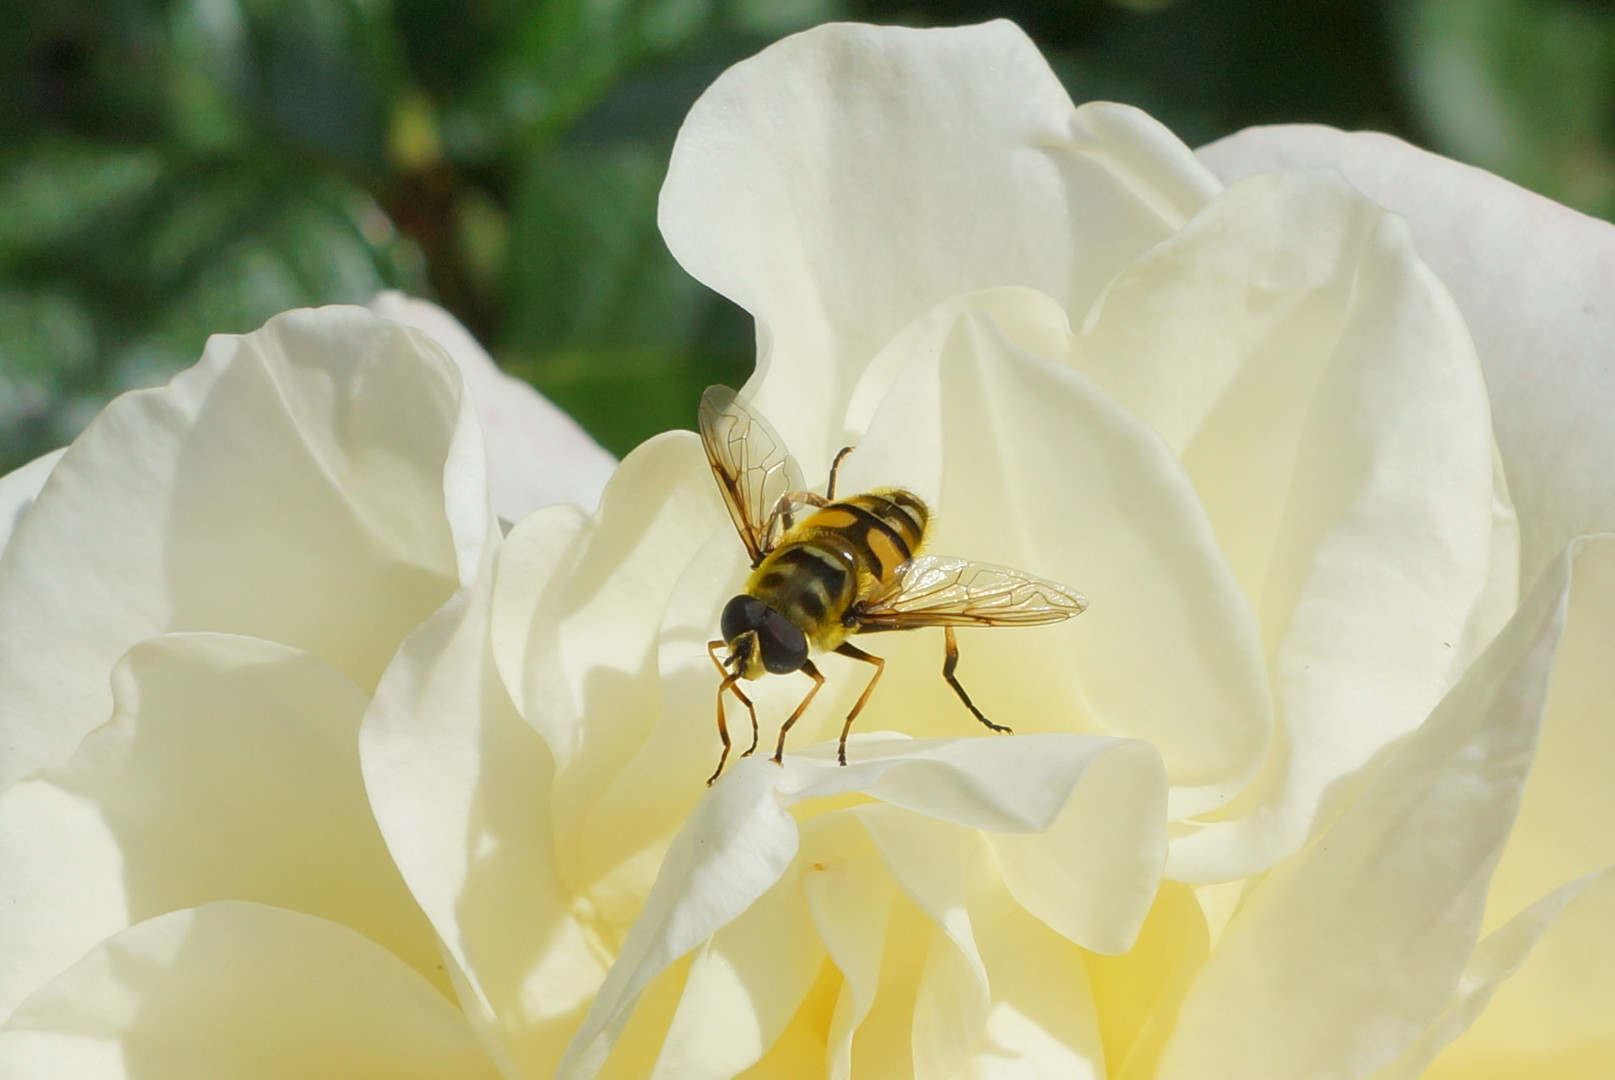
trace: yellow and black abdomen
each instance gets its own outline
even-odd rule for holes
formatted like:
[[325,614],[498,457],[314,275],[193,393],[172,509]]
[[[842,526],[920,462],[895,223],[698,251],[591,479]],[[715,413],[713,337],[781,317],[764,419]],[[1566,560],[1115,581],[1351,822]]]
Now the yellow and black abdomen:
[[919,498],[898,488],[862,494],[833,502],[819,508],[791,528],[752,574],[745,589],[800,628],[818,650],[835,649],[852,629],[844,619],[853,604],[892,580],[901,566],[916,555],[923,543],[929,510]]
[[867,578],[859,594],[865,594],[875,585],[885,585],[893,579],[899,568],[917,554],[923,542],[928,522],[928,511],[924,503],[912,493],[898,489],[883,489],[830,503],[803,520],[793,533],[800,533],[804,541],[832,535],[844,539],[855,553],[861,578]]

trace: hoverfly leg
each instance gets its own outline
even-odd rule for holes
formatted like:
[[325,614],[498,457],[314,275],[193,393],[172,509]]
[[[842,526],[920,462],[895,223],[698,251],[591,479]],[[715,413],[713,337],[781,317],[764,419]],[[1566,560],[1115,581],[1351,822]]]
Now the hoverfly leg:
[[[795,511],[797,503],[818,508],[828,505],[829,500],[812,492],[799,491],[783,493],[771,509],[763,531],[765,551],[771,551],[778,544],[779,538],[795,525]],[[753,569],[762,562],[760,558],[753,565]]]
[[[846,742],[853,722],[865,706],[883,672],[885,661],[844,641],[835,651],[839,654],[874,665],[876,669],[874,674],[846,717],[838,746],[839,765],[846,766]],[[852,448],[842,451],[843,455]]]
[[772,759],[776,765],[782,764],[783,748],[787,733],[805,711],[811,701],[826,680],[810,660],[804,663],[800,670],[814,679],[814,684],[793,712],[786,720],[780,730],[775,754]]
[[717,767],[706,783],[710,787],[721,774],[731,748],[731,742],[727,728],[723,705],[723,696],[726,690],[732,692],[746,707],[750,716],[753,733],[752,745],[740,756],[747,756],[755,750],[758,739],[758,724],[753,703],[735,684],[740,677],[739,673],[726,673],[715,652],[726,644],[720,640],[709,642],[709,655],[724,677],[717,690],[717,723],[723,747]]
[[[751,745],[741,756],[748,756],[755,751],[759,738],[759,728],[753,703],[739,688],[738,685],[730,685],[731,692],[748,708],[753,735]],[[709,656],[721,674],[728,678],[728,674],[723,663],[718,659],[717,651],[726,645],[722,640],[713,640],[708,645]],[[720,714],[720,731],[724,728],[723,720]],[[721,688],[719,698],[721,715]],[[730,679],[731,684],[735,681]]]
[[710,787],[722,773],[731,747],[731,742],[727,728],[723,706],[723,693],[732,686],[735,676],[727,674],[720,684],[717,693],[717,723],[722,744],[720,759],[713,773],[705,783]]
[[965,690],[954,675],[959,656],[955,633],[953,626],[946,626],[945,631],[945,656],[942,675],[969,711],[987,728],[1000,733],[1013,733],[1011,728],[991,722],[973,703]]
[[854,446],[846,446],[839,451],[833,460],[829,473],[826,496],[828,501],[834,501],[838,470],[844,458],[853,451]]

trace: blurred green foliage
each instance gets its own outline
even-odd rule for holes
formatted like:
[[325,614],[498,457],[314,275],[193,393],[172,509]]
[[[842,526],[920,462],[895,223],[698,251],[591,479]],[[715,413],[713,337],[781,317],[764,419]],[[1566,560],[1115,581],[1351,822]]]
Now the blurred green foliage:
[[750,319],[685,276],[664,250],[655,227],[655,198],[678,123],[697,95],[723,68],[784,34],[833,17],[930,26],[1011,16],[1042,45],[1076,99],[1111,98],[1144,106],[1194,145],[1254,123],[1304,120],[1385,130],[1494,170],[1594,214],[1615,212],[1615,12],[1592,0],[1314,0],[1061,0],[985,3],[962,0],[324,0],[7,0],[0,50],[0,470],[70,439],[113,393],[162,381],[197,357],[208,333],[246,331],[288,306],[364,300],[385,286],[433,297],[459,316],[507,368],[531,380],[619,454],[659,429],[689,424],[702,385],[744,379],[753,355]]

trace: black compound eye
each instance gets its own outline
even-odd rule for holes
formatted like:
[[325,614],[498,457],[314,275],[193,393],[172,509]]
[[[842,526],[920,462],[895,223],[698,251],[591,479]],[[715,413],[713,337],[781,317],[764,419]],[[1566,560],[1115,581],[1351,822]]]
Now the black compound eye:
[[783,674],[799,670],[808,660],[808,645],[802,630],[773,610],[765,608],[765,613],[757,630],[760,649],[765,668],[772,674]]
[[744,632],[759,629],[770,609],[760,600],[745,594],[741,594],[734,597],[727,603],[721,616],[721,633],[725,643],[730,644]]

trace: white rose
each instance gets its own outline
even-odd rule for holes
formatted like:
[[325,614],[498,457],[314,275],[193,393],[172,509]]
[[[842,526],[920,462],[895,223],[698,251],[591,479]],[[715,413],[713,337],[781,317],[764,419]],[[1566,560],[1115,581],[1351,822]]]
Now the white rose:
[[[455,592],[391,660],[357,733],[362,797],[348,756],[325,768],[348,778],[303,821],[219,814],[238,857],[279,891],[206,892],[181,873],[198,815],[143,815],[134,737],[174,649],[251,640],[161,637],[128,653],[116,720],[0,801],[10,923],[0,923],[16,1009],[0,1044],[0,1063],[94,1077],[156,1059],[260,1071],[316,1025],[311,1060],[425,1076],[644,1075],[1282,1077],[1595,1075],[1613,1065],[1615,910],[1608,541],[1575,537],[1607,526],[1608,275],[1564,275],[1533,246],[1563,235],[1572,271],[1611,259],[1609,229],[1407,148],[1280,130],[1205,151],[1216,175],[1141,113],[1109,105],[1073,109],[1031,45],[1007,23],[951,32],[829,27],[784,42],[724,76],[690,116],[664,193],[663,228],[684,265],[758,316],[761,366],[748,391],[816,481],[849,442],[843,488],[908,483],[938,509],[933,551],[1014,565],[1085,590],[1094,607],[1069,625],[962,635],[961,680],[1013,737],[980,734],[940,680],[934,632],[874,639],[888,669],[839,769],[832,739],[867,674],[823,661],[830,683],[787,747],[783,768],[748,757],[709,792],[716,676],[702,651],[745,564],[693,435],[655,439],[622,463],[594,514],[558,505],[525,517],[503,542],[446,482],[438,511],[458,554],[436,578]],[[19,605],[3,576],[29,552],[39,578],[71,567],[38,539],[68,480],[51,480],[0,561],[0,626],[58,612],[49,593]],[[139,640],[110,617],[107,642],[56,633],[33,654],[65,694]],[[231,623],[327,665],[306,698],[357,723],[369,685],[296,640]],[[236,746],[201,743],[174,757],[207,793],[254,795]],[[150,556],[94,577],[102,602],[174,565]],[[772,678],[755,687],[766,738],[806,687]],[[207,656],[224,703],[274,703],[264,684],[224,683],[247,665]],[[1334,166],[1413,220],[1413,231],[1330,172],[1265,172],[1274,160]],[[168,527],[173,500],[116,475],[107,485]],[[323,594],[277,594],[280,611],[330,613]],[[1541,281],[1550,296],[1521,303],[1509,283]],[[396,644],[413,615],[363,639]],[[35,478],[0,489],[20,507]],[[346,414],[311,411],[318,432]],[[272,767],[307,791],[309,772]]]
[[[497,441],[501,418],[529,417],[524,438],[552,440],[548,461],[494,461],[495,506],[516,517],[565,489],[593,502],[587,478],[607,473],[611,459],[526,386],[504,378],[447,316],[427,304],[386,295],[377,304],[394,322],[353,307],[287,313],[250,336],[213,338],[201,362],[166,386],[117,399],[72,446],[0,480],[0,703],[5,787],[0,802],[0,1076],[309,1075],[496,1076],[497,1071],[456,1005],[435,937],[397,872],[368,806],[358,760],[358,729],[378,679],[407,635],[482,570],[500,534],[491,512],[482,433]],[[443,347],[399,322],[423,322]]]

